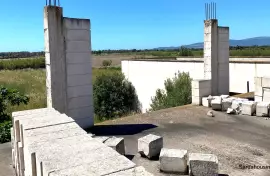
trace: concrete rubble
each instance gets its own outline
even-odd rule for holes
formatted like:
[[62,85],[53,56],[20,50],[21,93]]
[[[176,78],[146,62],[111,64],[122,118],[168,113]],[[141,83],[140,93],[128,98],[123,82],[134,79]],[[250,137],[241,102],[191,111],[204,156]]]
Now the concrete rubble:
[[159,159],[160,163],[160,170],[167,173],[181,173],[183,174],[187,172],[187,155],[188,151],[186,150],[174,149],[162,148]]
[[208,111],[207,114],[207,116],[212,117],[214,117],[214,115],[213,111]]
[[235,109],[229,108],[228,108],[226,112],[228,114],[236,114],[237,113]]
[[227,98],[223,98],[222,101],[222,111],[228,111],[226,110],[232,106],[232,104],[233,100],[237,99],[233,97],[225,97]]
[[218,160],[216,155],[210,154],[194,153],[190,153],[189,156],[189,174],[192,176],[214,176],[218,175],[219,170],[218,167]]
[[150,159],[154,157],[159,156],[160,153],[162,148],[163,148],[163,138],[159,136],[151,134],[148,135],[143,137],[142,137],[138,139],[138,152],[143,156],[145,156],[149,158]]
[[123,150],[123,139],[114,137],[107,141],[104,140],[107,144],[103,143],[103,140],[94,139],[92,134],[88,134],[71,118],[63,114],[61,114],[52,108],[42,108],[44,109],[31,110],[16,112],[12,114],[12,119],[14,127],[13,132],[11,133],[13,141],[12,150],[13,165],[17,176],[46,176],[83,175],[86,173],[89,175],[130,175],[136,173],[136,175],[144,175],[148,176],[153,175],[146,171],[143,167],[138,167],[131,161],[121,154]]

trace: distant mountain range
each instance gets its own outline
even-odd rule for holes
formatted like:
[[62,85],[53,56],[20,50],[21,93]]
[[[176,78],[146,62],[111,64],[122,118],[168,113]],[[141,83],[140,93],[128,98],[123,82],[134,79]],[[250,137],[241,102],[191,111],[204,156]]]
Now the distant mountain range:
[[[230,46],[255,46],[253,45],[262,46],[269,45],[270,47],[270,37],[253,37],[255,38],[250,38],[239,40],[234,40],[232,39],[228,42],[230,42]],[[204,44],[203,42],[199,42],[201,43],[196,43],[188,45],[183,45],[184,47],[189,48],[195,48],[200,49],[198,48],[203,48]],[[167,50],[177,49],[181,46],[177,47],[172,46],[170,47],[162,47],[156,48],[154,49]]]

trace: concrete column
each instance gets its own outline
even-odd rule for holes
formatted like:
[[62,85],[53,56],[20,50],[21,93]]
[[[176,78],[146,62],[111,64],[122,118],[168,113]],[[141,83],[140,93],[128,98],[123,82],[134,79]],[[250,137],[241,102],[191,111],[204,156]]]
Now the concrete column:
[[230,81],[229,72],[229,27],[220,27],[219,25],[218,30],[218,94],[222,94],[227,95],[229,94]]
[[63,22],[64,28],[66,56],[67,74],[67,115],[73,118],[82,128],[86,128],[93,125],[94,110],[93,109],[93,99],[92,76],[91,49],[91,43],[90,34],[91,36],[90,27],[90,20],[84,19],[64,18]]
[[88,128],[93,126],[94,120],[93,99],[92,76],[91,51],[90,26],[90,20],[86,19],[63,18],[61,7],[48,6],[44,8],[44,28],[45,42],[46,64],[46,73],[47,77],[46,81],[47,91],[47,106],[52,107],[62,113],[64,113],[71,117],[83,128]]
[[218,93],[218,21],[213,19],[209,20],[205,20],[204,23],[204,78],[207,79],[211,79],[212,91],[212,95],[217,95]]
[[52,107],[59,111],[59,112],[63,113],[67,112],[67,100],[66,69],[66,64],[64,46],[63,26],[62,23],[62,8],[53,6],[46,6],[44,9],[44,26],[45,46],[46,68],[46,72],[47,80],[46,78],[47,96],[47,106]]

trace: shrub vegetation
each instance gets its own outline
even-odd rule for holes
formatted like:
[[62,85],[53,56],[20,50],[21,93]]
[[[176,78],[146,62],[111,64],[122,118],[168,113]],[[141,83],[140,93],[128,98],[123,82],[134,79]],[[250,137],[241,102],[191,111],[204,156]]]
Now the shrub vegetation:
[[165,80],[164,84],[165,86],[165,90],[159,89],[157,89],[156,94],[152,99],[151,107],[150,111],[153,111],[167,108],[179,106],[189,104],[191,103],[191,80],[192,80],[189,75],[189,74],[184,72],[182,73],[178,72],[180,73],[176,74],[174,78]]
[[134,86],[128,81],[127,81],[122,73],[117,71],[109,73],[105,73],[97,76],[93,85],[94,106],[95,114],[100,121],[122,116],[129,114],[133,112],[139,112],[139,103]]
[[11,118],[10,114],[8,114],[7,109],[8,105],[14,106],[18,106],[23,103],[23,104],[27,104],[29,101],[29,97],[22,95],[16,90],[14,89],[9,89],[2,87],[0,87],[0,143],[10,142],[10,128],[12,127]]

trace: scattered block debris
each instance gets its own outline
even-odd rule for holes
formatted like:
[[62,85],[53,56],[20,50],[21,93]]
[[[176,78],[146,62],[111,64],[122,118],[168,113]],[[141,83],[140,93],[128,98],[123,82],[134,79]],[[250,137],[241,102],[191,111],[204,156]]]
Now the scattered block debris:
[[145,156],[149,158],[150,159],[154,157],[159,156],[160,153],[162,148],[163,148],[163,137],[158,136],[156,135],[150,134],[148,135],[138,139],[138,152],[142,155],[140,156]]
[[187,155],[188,151],[186,150],[174,149],[162,148],[159,159],[160,163],[160,170],[167,173],[180,173],[185,174],[187,171]]
[[207,112],[207,116],[211,117],[215,117],[214,116],[213,110],[212,112],[211,110]]
[[269,117],[269,107],[270,103],[268,102],[257,102],[256,109],[256,116],[261,117]]
[[216,155],[212,154],[193,153],[190,153],[189,156],[189,174],[193,176],[217,176],[218,174],[218,160]]
[[251,101],[244,101],[242,104],[242,109],[241,113],[244,115],[248,115],[251,116],[255,114],[256,110],[256,106],[257,102]]

